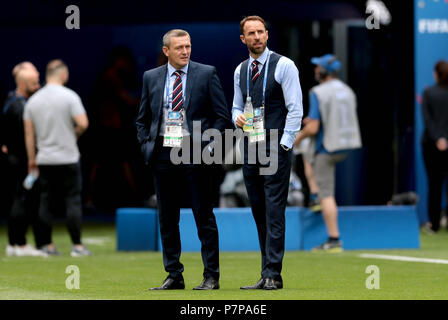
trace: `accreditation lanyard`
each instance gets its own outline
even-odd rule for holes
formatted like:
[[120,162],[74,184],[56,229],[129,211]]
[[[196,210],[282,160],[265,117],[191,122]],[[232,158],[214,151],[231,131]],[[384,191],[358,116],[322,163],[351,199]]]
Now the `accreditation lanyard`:
[[[253,117],[253,129],[249,133],[249,143],[254,143],[258,142],[265,141],[264,119],[265,97],[266,88],[268,73],[270,55],[270,51],[268,51],[266,60],[264,68],[265,68],[263,80],[262,95],[262,103],[260,107],[255,107]],[[247,77],[247,96],[250,97],[249,83],[250,75],[250,65],[248,62]]]
[[[264,68],[265,68],[265,71],[263,79],[262,96],[262,105],[264,108],[265,102],[265,96],[267,80],[269,64],[270,56],[270,51],[268,51],[267,56],[267,57]],[[251,64],[249,63],[248,62],[247,75],[247,96],[250,96],[250,91],[249,86],[250,82],[249,82],[251,78],[250,75]]]
[[[165,88],[166,96],[166,104],[164,105],[165,115],[165,131],[163,143],[163,147],[180,147],[182,142],[183,135],[182,130],[182,125],[184,118],[184,108],[178,111],[169,111],[170,103],[170,76],[168,71],[167,73],[166,84]],[[185,102],[185,94],[183,89],[183,98]],[[172,108],[172,100],[171,102],[171,110]]]

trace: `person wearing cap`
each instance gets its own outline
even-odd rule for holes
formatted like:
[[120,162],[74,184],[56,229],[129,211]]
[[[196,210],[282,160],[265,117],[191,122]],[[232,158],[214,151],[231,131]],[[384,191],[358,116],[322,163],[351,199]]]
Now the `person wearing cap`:
[[310,106],[306,124],[303,129],[298,135],[294,145],[297,146],[305,137],[313,137],[315,148],[311,162],[319,189],[318,196],[328,234],[328,240],[319,246],[312,249],[317,251],[342,252],[342,246],[338,224],[338,212],[334,194],[335,184],[335,165],[345,159],[349,151],[361,147],[361,138],[356,110],[357,106],[356,97],[352,89],[336,76],[341,67],[340,61],[331,53],[320,57],[311,58],[311,62],[315,65],[315,79],[320,83],[310,90]]

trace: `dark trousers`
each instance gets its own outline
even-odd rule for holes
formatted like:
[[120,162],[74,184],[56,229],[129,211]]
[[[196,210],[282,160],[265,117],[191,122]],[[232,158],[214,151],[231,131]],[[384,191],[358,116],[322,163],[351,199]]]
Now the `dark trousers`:
[[248,164],[246,158],[243,167],[243,172],[245,183],[249,198],[254,219],[257,227],[262,259],[262,266],[261,275],[263,278],[270,277],[276,279],[281,280],[282,263],[285,247],[285,211],[288,193],[291,167],[291,151],[286,151],[279,147],[278,154],[278,169],[273,175],[260,175],[260,168],[267,166],[259,164],[258,159],[256,164]]
[[27,243],[26,238],[26,233],[29,226],[32,226],[36,247],[40,247],[43,245],[42,240],[42,223],[38,217],[39,201],[39,184],[38,180],[30,191],[23,188],[23,182],[27,174],[27,164],[25,160],[11,154],[8,158],[9,162],[9,166],[10,182],[12,186],[12,205],[10,209],[10,213],[8,219],[8,236],[10,245],[24,245]]
[[448,151],[441,152],[436,148],[435,143],[429,142],[425,142],[423,145],[423,155],[428,177],[428,213],[430,221],[432,225],[432,229],[436,231],[440,228],[441,208],[441,202],[443,182],[448,180]]
[[176,278],[180,276],[185,269],[180,261],[181,245],[179,228],[181,201],[181,194],[187,193],[194,216],[200,242],[202,259],[204,266],[203,277],[212,277],[219,280],[219,246],[218,231],[212,206],[210,167],[205,165],[187,165],[183,164],[177,165],[171,164],[170,155],[171,148],[163,147],[160,137],[156,143],[151,167],[154,179],[158,205],[159,221],[163,251],[163,261],[165,269],[171,277]]
[[51,210],[58,197],[60,197],[64,200],[66,212],[66,223],[73,244],[81,244],[81,223],[82,215],[81,192],[81,181],[80,168],[79,164],[70,164],[66,165],[39,165],[41,189],[39,215],[44,225],[43,238],[45,244],[52,243],[52,233],[53,217]]

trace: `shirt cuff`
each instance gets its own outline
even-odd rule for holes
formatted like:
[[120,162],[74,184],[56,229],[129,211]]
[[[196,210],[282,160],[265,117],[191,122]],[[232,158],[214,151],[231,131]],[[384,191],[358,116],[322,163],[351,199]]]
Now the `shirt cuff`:
[[280,143],[289,148],[292,148],[294,141],[295,143],[296,137],[296,135],[297,134],[284,131],[284,132],[280,141]]
[[240,115],[244,113],[242,111],[238,109],[234,109],[232,113],[232,120],[235,127],[237,128],[236,121],[239,116]]

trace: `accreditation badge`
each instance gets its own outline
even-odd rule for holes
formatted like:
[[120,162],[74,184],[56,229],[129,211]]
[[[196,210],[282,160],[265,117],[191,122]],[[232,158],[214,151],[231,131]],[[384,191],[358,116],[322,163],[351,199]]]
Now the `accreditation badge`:
[[181,111],[170,111],[166,113],[166,125],[163,143],[163,147],[181,147],[182,140],[183,136],[182,131],[182,125],[184,117],[184,113],[182,109]]
[[249,142],[251,143],[263,141],[265,140],[264,116],[264,112],[265,108],[263,104],[262,106],[258,108],[254,108],[253,129],[250,133],[249,136]]

